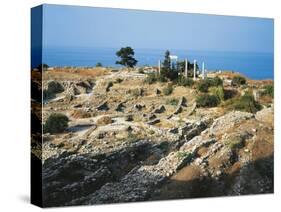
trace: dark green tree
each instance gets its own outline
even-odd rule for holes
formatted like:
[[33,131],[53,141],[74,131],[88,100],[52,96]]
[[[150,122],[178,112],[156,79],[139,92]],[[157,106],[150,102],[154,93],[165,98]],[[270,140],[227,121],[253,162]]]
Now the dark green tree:
[[171,61],[170,56],[170,52],[167,50],[165,53],[165,55],[164,60],[162,64],[161,75],[162,78],[167,78],[171,80],[173,80],[177,79],[178,75],[176,71],[176,69],[175,64],[172,64]]
[[163,62],[163,66],[162,71],[163,69],[163,74],[167,73],[171,71],[171,64],[170,53],[168,49],[165,53],[164,61]]
[[40,71],[46,71],[49,67],[49,65],[45,64],[41,64],[37,66],[37,69]]
[[122,48],[118,51],[117,50],[116,54],[119,58],[120,56],[120,60],[115,62],[117,63],[115,64],[119,64],[127,67],[128,68],[132,68],[136,65],[138,61],[134,58],[134,54],[135,54],[133,49],[130,47],[124,47]]
[[103,66],[102,63],[98,62],[96,65],[96,67],[102,67]]

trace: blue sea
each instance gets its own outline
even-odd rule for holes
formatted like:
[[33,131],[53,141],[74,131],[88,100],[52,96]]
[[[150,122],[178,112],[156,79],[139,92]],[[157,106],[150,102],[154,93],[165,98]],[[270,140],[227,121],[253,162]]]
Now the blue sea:
[[[179,60],[183,60],[186,58],[190,61],[197,60],[200,68],[203,61],[207,70],[229,70],[239,72],[252,79],[274,79],[274,57],[273,53],[263,53],[241,52],[231,52],[205,51],[171,50],[170,51],[172,55],[177,55]],[[45,48],[43,51],[43,62],[51,66],[95,66],[99,61],[104,66],[117,67],[115,63],[118,59],[115,54],[118,48],[76,48]],[[159,59],[163,61],[165,49],[135,49],[135,57],[138,61],[138,66],[151,65],[157,66]]]

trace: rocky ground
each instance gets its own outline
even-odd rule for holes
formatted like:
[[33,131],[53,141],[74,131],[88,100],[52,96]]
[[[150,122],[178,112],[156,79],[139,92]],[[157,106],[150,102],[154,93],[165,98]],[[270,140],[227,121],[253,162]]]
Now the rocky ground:
[[[176,85],[171,95],[163,95],[163,89],[167,83],[159,83],[149,84],[143,83],[146,75],[133,71],[117,71],[102,68],[97,71],[88,69],[58,70],[48,71],[43,74],[43,93],[44,97],[43,114],[43,123],[51,113],[64,113],[70,118],[69,126],[65,132],[56,134],[43,134],[43,144],[34,143],[32,152],[42,160],[43,168],[43,200],[44,206],[52,206],[108,203],[202,197],[230,195],[273,193],[273,138],[274,134],[273,117],[274,112],[273,103],[261,110],[255,114],[237,111],[228,111],[220,106],[212,108],[197,108],[195,101],[197,93],[195,89]],[[42,156],[40,150],[41,146],[43,150]]]

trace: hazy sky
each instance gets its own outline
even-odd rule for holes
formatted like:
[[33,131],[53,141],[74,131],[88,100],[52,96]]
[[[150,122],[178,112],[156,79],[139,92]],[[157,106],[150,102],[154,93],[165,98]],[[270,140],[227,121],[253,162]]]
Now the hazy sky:
[[43,33],[44,47],[114,47],[131,46],[135,48],[174,49],[193,50],[226,51],[268,52],[273,52],[273,19],[239,17],[193,14],[167,12],[159,12],[134,10],[112,9],[85,7],[49,5],[44,5],[43,14]]

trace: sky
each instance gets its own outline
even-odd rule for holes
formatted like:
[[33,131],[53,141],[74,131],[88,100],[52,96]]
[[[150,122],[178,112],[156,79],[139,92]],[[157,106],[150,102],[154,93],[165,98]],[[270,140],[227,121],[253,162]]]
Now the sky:
[[130,46],[134,48],[171,49],[216,51],[262,52],[273,53],[274,49],[274,32],[273,19],[241,17],[210,15],[195,14],[168,12],[161,12],[138,10],[115,9],[71,6],[49,5],[43,5],[43,48],[64,47],[84,47],[93,48],[98,47],[119,48],[125,46]]

